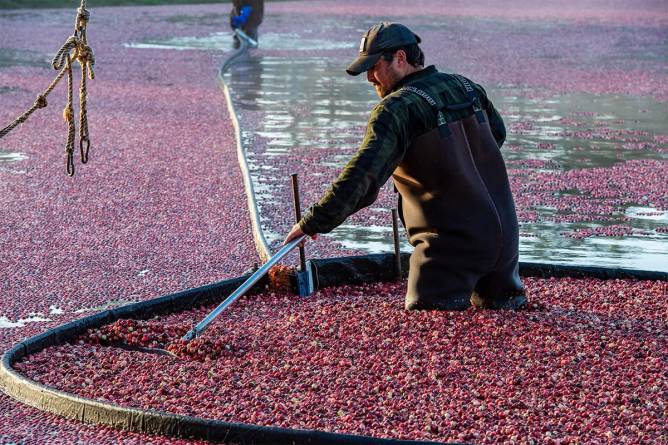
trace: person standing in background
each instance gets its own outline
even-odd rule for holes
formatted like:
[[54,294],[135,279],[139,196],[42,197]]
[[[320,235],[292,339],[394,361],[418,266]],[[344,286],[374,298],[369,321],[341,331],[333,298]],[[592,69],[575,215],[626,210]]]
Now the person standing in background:
[[[257,42],[258,40],[258,29],[263,20],[264,10],[264,0],[233,0],[233,7],[230,16],[230,25],[232,29],[239,29],[251,38]],[[240,45],[239,38],[234,34],[233,48],[238,49]]]

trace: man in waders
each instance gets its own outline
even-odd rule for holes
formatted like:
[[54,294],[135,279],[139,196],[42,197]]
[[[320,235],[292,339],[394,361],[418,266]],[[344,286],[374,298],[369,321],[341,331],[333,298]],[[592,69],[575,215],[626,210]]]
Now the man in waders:
[[415,249],[411,256],[405,309],[429,309],[462,310],[470,306],[498,309],[519,309],[527,303],[518,273],[518,224],[506,170],[499,148],[505,140],[505,125],[482,87],[459,75],[440,73],[432,66],[424,68],[424,56],[418,45],[421,39],[402,24],[384,22],[371,28],[362,38],[358,57],[346,70],[352,76],[365,72],[382,101],[372,110],[362,145],[320,201],[311,208],[287,236],[286,243],[299,236],[330,232],[350,215],[374,202],[380,189],[391,175],[399,195],[399,211],[411,244]]
[[[233,0],[233,8],[230,15],[230,26],[234,29],[241,29],[244,33],[257,42],[258,40],[258,29],[263,19],[264,0]],[[233,41],[233,47],[236,49],[240,47],[240,43],[238,37],[234,34]]]

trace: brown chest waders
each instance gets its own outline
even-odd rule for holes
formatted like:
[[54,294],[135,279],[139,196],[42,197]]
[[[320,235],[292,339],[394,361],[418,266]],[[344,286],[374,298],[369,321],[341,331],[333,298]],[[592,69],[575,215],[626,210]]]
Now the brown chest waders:
[[[472,294],[486,302],[496,302],[524,292],[518,273],[519,239],[517,218],[504,161],[490,128],[487,117],[473,89],[466,79],[458,78],[467,91],[468,103],[440,106],[423,91],[411,86],[403,88],[423,97],[438,113],[437,127],[415,139],[407,150],[405,157],[393,173],[394,184],[399,194],[399,212],[410,242],[416,248],[411,256],[406,299],[406,309],[437,309],[460,310],[469,307]],[[472,107],[475,114],[457,121],[447,122],[443,113],[445,109],[455,110]]]

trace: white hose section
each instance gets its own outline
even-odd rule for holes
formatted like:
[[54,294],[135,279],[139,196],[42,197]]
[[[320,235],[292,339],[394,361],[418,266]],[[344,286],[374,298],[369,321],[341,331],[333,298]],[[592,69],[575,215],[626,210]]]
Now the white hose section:
[[219,80],[222,85],[228,110],[234,127],[237,146],[237,150],[238,160],[244,182],[245,192],[247,196],[247,200],[252,228],[253,236],[257,251],[263,263],[268,261],[271,256],[270,250],[262,229],[259,210],[256,199],[247,161],[246,152],[243,146],[241,131],[237,113],[234,107],[229,89],[223,78],[222,73],[219,73]]

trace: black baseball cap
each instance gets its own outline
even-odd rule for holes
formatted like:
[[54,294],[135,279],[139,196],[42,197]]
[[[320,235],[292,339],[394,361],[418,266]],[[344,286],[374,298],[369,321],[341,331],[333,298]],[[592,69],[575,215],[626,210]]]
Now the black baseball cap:
[[359,49],[359,54],[356,60],[349,65],[346,71],[350,75],[355,76],[367,71],[372,68],[386,50],[392,49],[421,42],[420,37],[415,34],[402,24],[390,22],[383,22],[374,26],[367,31],[362,38]]

